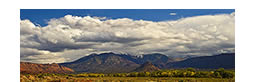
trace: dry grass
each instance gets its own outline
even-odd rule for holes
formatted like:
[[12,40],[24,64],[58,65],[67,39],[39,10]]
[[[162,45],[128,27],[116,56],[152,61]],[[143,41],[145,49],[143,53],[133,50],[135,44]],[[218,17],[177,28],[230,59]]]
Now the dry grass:
[[233,78],[229,79],[215,78],[184,78],[166,77],[82,77],[66,76],[62,75],[48,76],[41,76],[43,77],[36,75],[25,75],[21,74],[20,79],[21,82],[235,82],[235,79]]

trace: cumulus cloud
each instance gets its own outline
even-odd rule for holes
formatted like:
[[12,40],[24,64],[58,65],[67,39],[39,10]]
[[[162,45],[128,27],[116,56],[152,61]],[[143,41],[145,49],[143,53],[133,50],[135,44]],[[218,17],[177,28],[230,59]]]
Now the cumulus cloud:
[[106,17],[89,17],[91,16],[82,17],[67,15],[61,18],[57,19],[51,19],[48,23],[48,25],[43,27],[34,25],[35,24],[28,20],[21,20],[20,27],[21,28],[20,37],[21,45],[20,43],[21,51],[21,61],[27,61],[41,63],[65,62],[72,61],[88,54],[96,52],[98,53],[110,51],[120,53],[128,53],[134,55],[138,55],[152,53],[162,53],[168,55],[208,55],[215,54],[223,52],[234,52],[235,41],[234,30],[235,26],[234,13],[230,14],[208,15],[191,17],[170,21],[155,22],[151,21],[137,20],[133,20],[128,18],[112,19],[106,19]]
[[169,13],[169,15],[177,15],[177,13]]

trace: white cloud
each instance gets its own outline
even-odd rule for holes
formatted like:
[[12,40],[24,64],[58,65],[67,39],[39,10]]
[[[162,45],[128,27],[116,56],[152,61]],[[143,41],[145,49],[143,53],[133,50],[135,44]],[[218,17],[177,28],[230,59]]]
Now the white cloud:
[[36,26],[28,20],[21,20],[21,40],[21,61],[27,61],[43,63],[47,63],[56,58],[53,62],[61,62],[72,61],[76,59],[86,55],[90,53],[111,51],[121,53],[129,53],[135,55],[149,53],[162,53],[168,55],[185,55],[189,54],[200,55],[207,55],[219,53],[222,51],[234,50],[234,36],[235,30],[234,32],[235,25],[234,14],[209,15],[190,17],[172,21],[168,21],[156,22],[140,20],[134,20],[126,18],[116,19],[108,19],[101,17],[89,17],[91,16],[82,17],[67,15],[61,18],[57,19],[51,19],[45,27]]
[[177,15],[177,13],[169,13],[169,15]]

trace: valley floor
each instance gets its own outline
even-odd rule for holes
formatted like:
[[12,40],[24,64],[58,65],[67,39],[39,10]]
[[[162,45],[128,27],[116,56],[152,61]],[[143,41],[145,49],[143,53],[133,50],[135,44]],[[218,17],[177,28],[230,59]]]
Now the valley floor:
[[42,77],[35,75],[25,75],[21,74],[20,78],[20,82],[235,82],[235,78],[225,79],[227,78],[185,78],[167,77],[83,77],[65,76],[42,76]]

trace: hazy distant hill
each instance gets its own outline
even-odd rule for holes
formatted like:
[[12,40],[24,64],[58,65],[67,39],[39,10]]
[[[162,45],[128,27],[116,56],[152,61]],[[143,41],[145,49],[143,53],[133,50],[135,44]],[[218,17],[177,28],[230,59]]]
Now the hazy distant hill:
[[191,58],[181,61],[169,63],[167,64],[168,68],[185,68],[190,67],[204,69],[213,69],[220,68],[231,69],[235,68],[235,53],[225,53],[221,54],[212,56],[204,56]]
[[37,74],[38,73],[72,73],[75,72],[71,69],[63,66],[61,66],[57,64],[38,64],[26,62],[20,62],[20,72],[23,73]]

